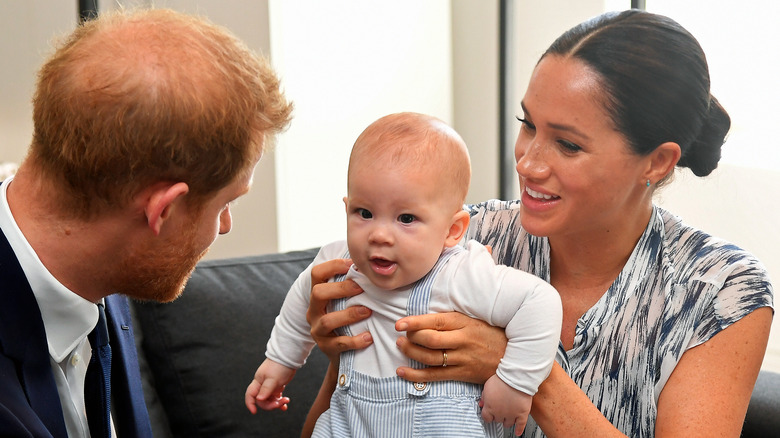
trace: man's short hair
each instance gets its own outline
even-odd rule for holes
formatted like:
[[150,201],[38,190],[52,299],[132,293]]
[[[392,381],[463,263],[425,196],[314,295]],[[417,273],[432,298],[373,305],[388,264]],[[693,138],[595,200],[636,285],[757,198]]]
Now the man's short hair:
[[265,59],[255,54],[228,31],[201,18],[161,9],[105,14],[78,27],[64,42],[41,68],[34,98],[34,135],[28,158],[38,172],[64,193],[60,208],[64,214],[86,217],[123,206],[143,188],[160,181],[182,181],[189,185],[188,199],[202,200],[227,185],[243,172],[248,172],[274,135],[287,127],[291,117],[292,106],[283,95],[278,78]]

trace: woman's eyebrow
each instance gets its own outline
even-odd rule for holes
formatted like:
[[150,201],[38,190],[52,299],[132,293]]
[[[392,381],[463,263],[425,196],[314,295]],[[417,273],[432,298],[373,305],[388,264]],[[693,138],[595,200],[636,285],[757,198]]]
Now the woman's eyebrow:
[[[546,126],[556,130],[570,132],[588,141],[591,140],[590,137],[580,130],[575,127],[571,125],[559,123],[547,123]],[[531,118],[530,114],[524,102],[521,101],[521,107],[527,119]]]

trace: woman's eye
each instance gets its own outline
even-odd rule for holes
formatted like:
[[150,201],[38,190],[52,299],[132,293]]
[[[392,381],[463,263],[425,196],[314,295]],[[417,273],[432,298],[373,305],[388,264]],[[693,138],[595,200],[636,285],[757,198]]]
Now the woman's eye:
[[368,210],[361,208],[356,212],[364,219],[370,219],[373,217],[372,213]]
[[535,130],[535,125],[528,120],[519,116],[516,116],[516,119],[521,122],[524,126],[525,127],[530,130]]
[[582,148],[575,144],[571,142],[564,140],[559,140],[558,143],[568,152],[577,152],[582,150]]
[[405,224],[409,224],[415,221],[415,216],[411,214],[401,214],[398,219],[401,223]]

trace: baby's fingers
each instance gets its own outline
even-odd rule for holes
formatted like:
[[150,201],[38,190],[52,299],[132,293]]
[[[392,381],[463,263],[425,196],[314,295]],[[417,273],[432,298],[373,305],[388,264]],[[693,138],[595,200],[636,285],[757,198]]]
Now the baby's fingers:
[[496,419],[494,414],[491,409],[482,406],[481,415],[482,419],[486,422],[491,423],[497,420]]
[[257,406],[264,410],[271,410],[278,409],[283,411],[287,410],[290,399],[287,397],[282,396],[282,392],[280,391],[275,393],[263,400],[256,400]]
[[523,434],[527,421],[527,417],[523,417],[517,419],[514,426],[514,435],[516,436],[520,436]]
[[257,410],[256,402],[256,398],[259,392],[261,385],[254,379],[249,385],[245,393],[245,404],[248,409],[252,414],[256,414]]

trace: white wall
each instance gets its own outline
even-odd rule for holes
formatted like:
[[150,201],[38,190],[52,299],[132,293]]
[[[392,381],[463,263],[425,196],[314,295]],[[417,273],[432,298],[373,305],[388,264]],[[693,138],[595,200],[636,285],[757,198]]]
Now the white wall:
[[55,36],[69,31],[78,21],[76,3],[48,0],[29,0],[27,1],[0,1],[0,57],[3,61],[3,66],[0,70],[0,162],[18,162],[22,159],[31,140],[32,126],[32,112],[31,101],[34,85],[35,75],[42,59],[48,52],[49,43]]
[[345,214],[342,199],[346,193],[346,170],[352,143],[366,126],[383,115],[401,111],[414,111],[432,114],[448,122],[452,120],[452,65],[450,27],[450,5],[446,0],[424,1],[408,0],[389,2],[377,0],[357,1],[297,1],[271,0],[271,55],[282,78],[287,94],[296,102],[295,118],[291,129],[281,137],[276,153],[277,191],[277,213],[279,220],[279,250],[306,248],[345,238]]
[[454,0],[451,4],[452,12],[453,126],[463,138],[469,148],[472,166],[472,181],[466,202],[474,203],[498,197],[499,189],[499,176],[497,171],[499,152],[499,5],[497,0],[474,1],[470,0]]

